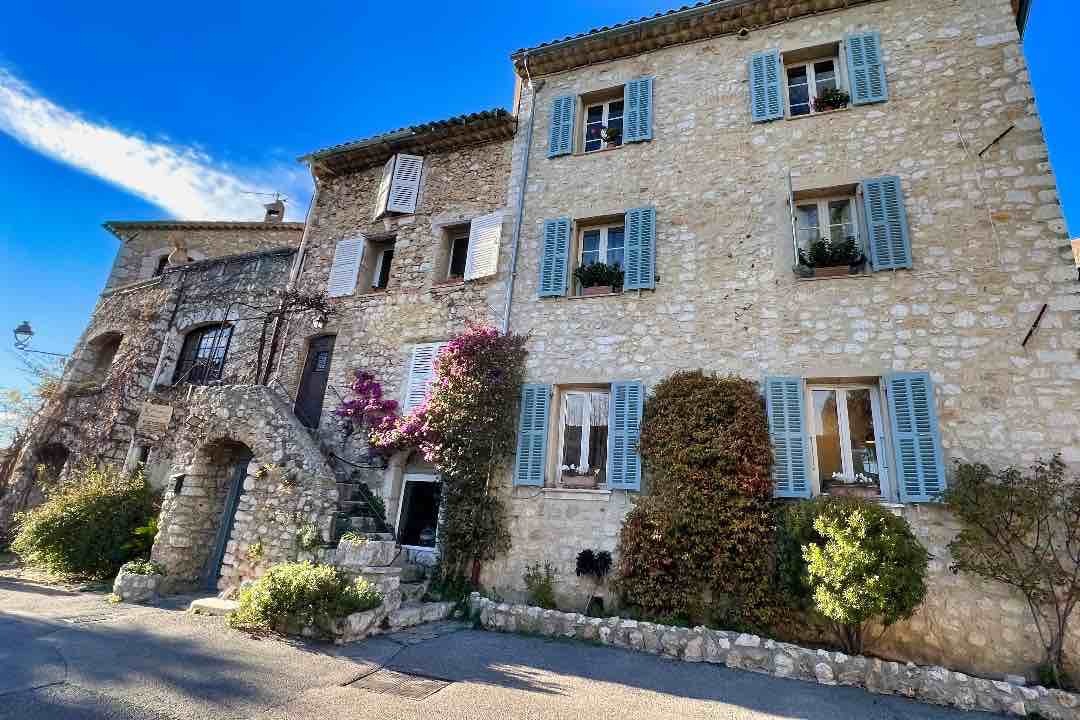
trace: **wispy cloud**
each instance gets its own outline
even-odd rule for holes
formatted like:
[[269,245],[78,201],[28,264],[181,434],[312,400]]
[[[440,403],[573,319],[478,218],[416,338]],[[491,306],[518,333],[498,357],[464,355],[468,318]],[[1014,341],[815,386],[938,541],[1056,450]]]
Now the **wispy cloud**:
[[113,184],[158,206],[174,217],[184,219],[260,219],[262,197],[244,193],[285,191],[290,195],[289,212],[291,219],[303,215],[307,181],[295,168],[286,167],[238,172],[214,160],[204,152],[188,147],[148,139],[127,133],[106,124],[91,122],[75,112],[57,105],[7,70],[0,68],[0,131],[8,134],[27,147]]

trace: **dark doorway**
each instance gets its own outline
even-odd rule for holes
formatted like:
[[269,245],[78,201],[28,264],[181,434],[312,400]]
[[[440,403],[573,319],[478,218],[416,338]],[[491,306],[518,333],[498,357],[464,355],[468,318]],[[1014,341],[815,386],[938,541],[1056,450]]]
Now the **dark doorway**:
[[218,523],[217,531],[204,574],[204,587],[210,590],[216,590],[227,545],[233,529],[237,509],[252,455],[245,447],[238,446],[229,449],[228,455],[232,455],[230,464],[223,467],[222,471],[226,472],[227,493],[223,510]]
[[403,493],[398,540],[401,545],[430,548],[435,547],[439,511],[441,484],[437,482],[412,480],[406,479]]
[[50,443],[39,449],[36,455],[36,465],[44,475],[47,482],[55,483],[61,479],[69,458],[70,453],[64,446],[58,443]]
[[335,336],[327,335],[313,338],[309,344],[309,349],[294,408],[294,413],[303,424],[310,428],[317,428],[320,421],[335,341]]

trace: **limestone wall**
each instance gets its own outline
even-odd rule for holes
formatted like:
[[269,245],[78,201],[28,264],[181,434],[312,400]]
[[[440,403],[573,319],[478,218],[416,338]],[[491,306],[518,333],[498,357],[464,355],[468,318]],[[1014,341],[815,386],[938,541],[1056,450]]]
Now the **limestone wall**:
[[[552,75],[522,97],[520,124],[536,113],[511,330],[530,333],[527,381],[560,385],[640,379],[649,387],[676,370],[699,368],[757,379],[771,373],[830,378],[878,377],[891,371],[922,370],[933,376],[945,455],[995,464],[1025,463],[1060,451],[1068,463],[1080,464],[1080,311],[1055,182],[1008,0],[890,0],[754,30],[745,40],[725,36]],[[929,601],[919,617],[895,633],[890,653],[985,672],[1029,672],[1037,658],[1037,638],[1016,598],[999,589],[951,575],[944,549],[954,527],[938,510],[912,507],[903,510],[935,556]],[[797,188],[827,187],[887,174],[901,176],[912,238],[914,269],[808,281],[795,276],[788,202],[788,172]],[[750,123],[746,62],[755,51],[777,47],[792,50],[842,39],[845,33],[867,28],[881,32],[890,98],[887,103],[760,125]],[[657,289],[596,298],[537,298],[542,223],[550,217],[597,218],[647,204],[657,207]],[[585,589],[573,575],[573,558],[584,547],[611,550],[632,495],[512,487],[506,485],[514,547],[509,556],[485,567],[485,585],[519,598],[526,564],[549,561],[559,566],[561,601],[579,609]],[[645,74],[654,77],[653,140],[598,153],[547,158],[546,134],[553,97],[608,89]],[[1045,302],[1049,307],[1027,346],[1020,345]],[[1011,125],[1009,135],[977,155]],[[514,157],[525,151],[519,132]]]

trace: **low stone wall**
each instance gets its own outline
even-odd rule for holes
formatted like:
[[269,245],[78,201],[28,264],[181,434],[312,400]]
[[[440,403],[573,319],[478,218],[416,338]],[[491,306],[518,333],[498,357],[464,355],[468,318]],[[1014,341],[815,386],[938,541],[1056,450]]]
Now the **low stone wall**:
[[567,613],[530,606],[498,603],[474,593],[469,598],[470,613],[486,629],[574,639],[655,654],[688,662],[709,662],[733,668],[821,684],[861,687],[873,693],[899,695],[939,705],[1024,716],[1038,712],[1042,717],[1064,720],[1080,720],[1080,696],[1071,693],[973,677],[938,666],[924,667],[822,650],[814,650],[751,635],[699,627],[693,629],[617,618],[592,618],[576,613]]
[[[443,620],[451,616],[456,604],[452,602],[433,602],[398,608],[390,611],[386,604],[371,610],[352,614],[337,621],[330,630],[335,644],[344,644],[358,641],[378,633],[395,631],[429,622]],[[314,635],[314,629],[305,629],[304,635]]]

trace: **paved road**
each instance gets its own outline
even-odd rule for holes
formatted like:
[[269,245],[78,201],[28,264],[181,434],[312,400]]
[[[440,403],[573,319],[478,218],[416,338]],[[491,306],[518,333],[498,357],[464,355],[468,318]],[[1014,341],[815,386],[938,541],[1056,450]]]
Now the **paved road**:
[[[0,719],[123,720],[233,719],[286,720],[326,720],[462,718],[596,719],[723,718],[755,720],[790,718],[836,719],[985,719],[987,714],[966,714],[848,688],[827,688],[704,665],[680,663],[615,649],[475,631],[461,624],[445,623],[345,647],[253,639],[229,629],[218,619],[184,614],[179,601],[162,608],[107,604],[99,593],[81,593],[0,577]],[[433,693],[420,700],[360,688],[381,681],[384,688],[405,678],[388,670],[422,677],[399,687],[416,686],[416,694]]]

